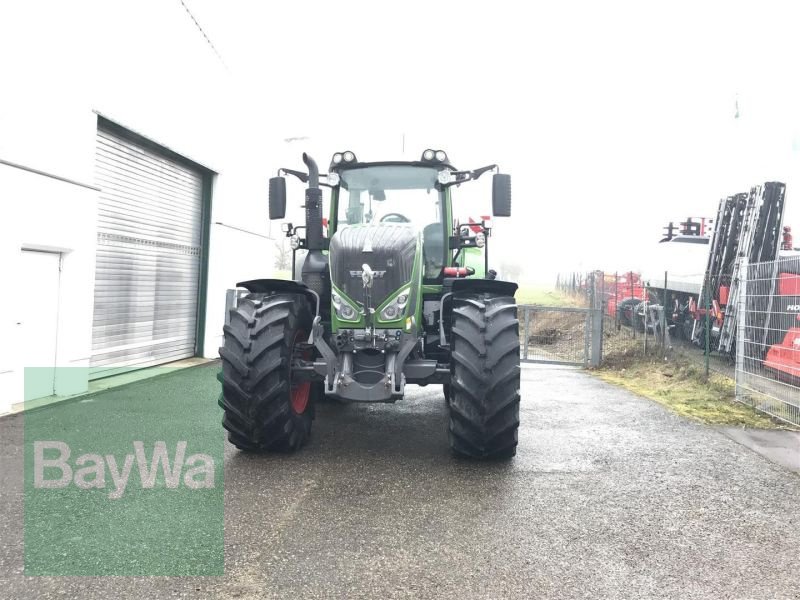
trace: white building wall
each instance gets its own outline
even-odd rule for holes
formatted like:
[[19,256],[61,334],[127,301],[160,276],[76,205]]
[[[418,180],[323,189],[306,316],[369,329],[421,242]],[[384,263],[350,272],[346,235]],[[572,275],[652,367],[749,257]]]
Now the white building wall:
[[67,395],[85,390],[91,339],[95,253],[96,191],[91,189],[0,164],[0,196],[13,208],[4,220],[0,253],[0,279],[5,283],[0,308],[4,343],[0,355],[0,412],[7,411],[11,403],[21,400],[23,368],[49,365],[23,365],[17,349],[21,347],[20,306],[37,290],[23,289],[14,283],[21,280],[21,248],[62,253],[63,266],[60,281],[60,297],[52,302],[59,305],[59,321],[56,366],[73,368],[59,371],[56,380],[56,393]]
[[[223,324],[225,290],[240,280],[272,275],[274,240],[267,238],[267,179],[275,170],[270,149],[282,144],[254,126],[252,116],[241,110],[233,80],[179,4],[147,0],[123,6],[100,1],[72,4],[31,0],[3,8],[0,17],[0,54],[25,58],[0,65],[0,85],[6,92],[0,96],[0,159],[81,183],[94,186],[95,139],[98,113],[217,172],[213,189],[204,355],[216,358]],[[64,252],[57,365],[73,367],[70,380],[56,381],[57,393],[70,394],[86,389],[93,306],[97,191],[36,173],[0,164],[0,201],[6,213],[0,223],[0,337],[13,341],[16,334],[15,306],[34,290],[18,289],[20,250],[25,247]],[[22,399],[22,368],[12,343],[0,344],[0,414]]]

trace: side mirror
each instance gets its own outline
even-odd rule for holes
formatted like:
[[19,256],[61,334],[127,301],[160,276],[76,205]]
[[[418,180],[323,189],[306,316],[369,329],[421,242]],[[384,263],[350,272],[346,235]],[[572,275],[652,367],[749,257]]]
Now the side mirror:
[[492,190],[492,200],[493,216],[498,217],[509,217],[511,214],[511,178],[509,174],[500,174],[498,173],[493,175]]
[[284,219],[286,211],[286,182],[285,177],[278,177],[269,178],[269,217],[271,220]]

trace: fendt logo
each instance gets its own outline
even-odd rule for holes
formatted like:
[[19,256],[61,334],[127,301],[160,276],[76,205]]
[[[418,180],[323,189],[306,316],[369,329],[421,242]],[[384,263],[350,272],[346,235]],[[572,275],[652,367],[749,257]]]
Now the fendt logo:
[[[386,270],[373,270],[371,275],[375,278],[382,278],[386,275]],[[350,270],[349,273],[352,278],[358,278],[363,276],[363,270]]]
[[[172,489],[177,488],[182,480],[185,487],[192,490],[215,487],[214,458],[205,454],[194,454],[185,458],[187,442],[181,441],[176,444],[174,459],[170,461],[166,443],[162,441],[155,441],[149,465],[142,441],[133,441],[134,454],[127,454],[120,465],[113,454],[103,455],[92,453],[83,454],[74,459],[74,467],[68,463],[72,451],[66,443],[58,441],[35,441],[34,446],[34,487],[38,489],[52,489],[65,488],[71,483],[82,489],[106,489],[106,470],[110,476],[108,497],[113,500],[121,498],[127,487],[135,459],[142,489],[153,489],[156,483],[159,465],[163,474],[164,487]],[[49,470],[49,475],[54,475],[53,470],[61,474],[54,478],[45,478],[45,469]],[[50,451],[51,458],[45,458],[45,451]],[[183,473],[184,464],[189,468]],[[54,450],[58,456],[51,457]]]

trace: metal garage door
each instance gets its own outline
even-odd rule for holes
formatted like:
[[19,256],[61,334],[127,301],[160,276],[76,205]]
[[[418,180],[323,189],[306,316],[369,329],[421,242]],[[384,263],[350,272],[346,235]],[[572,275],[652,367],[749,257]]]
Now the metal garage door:
[[91,378],[111,375],[122,367],[146,367],[195,355],[201,258],[203,174],[102,128],[97,133],[96,180],[100,188],[91,369]]

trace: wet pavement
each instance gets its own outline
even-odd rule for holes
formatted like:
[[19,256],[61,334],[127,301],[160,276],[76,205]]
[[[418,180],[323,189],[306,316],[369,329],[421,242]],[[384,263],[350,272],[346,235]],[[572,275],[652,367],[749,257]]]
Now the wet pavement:
[[719,427],[720,432],[748,448],[760,454],[769,460],[800,475],[800,431],[746,429],[731,427]]
[[[225,575],[218,577],[69,577],[24,577],[23,570],[20,414],[0,419],[0,539],[0,598],[317,598],[743,598],[800,598],[800,476],[768,460],[713,429],[676,417],[659,405],[602,382],[579,370],[533,366],[523,368],[521,441],[515,460],[482,464],[452,457],[447,444],[445,403],[439,385],[414,389],[406,400],[395,405],[320,405],[310,445],[293,456],[249,456],[225,446]],[[207,371],[209,389],[208,410],[215,410],[215,367],[195,367]]]

